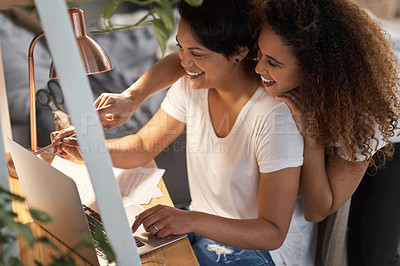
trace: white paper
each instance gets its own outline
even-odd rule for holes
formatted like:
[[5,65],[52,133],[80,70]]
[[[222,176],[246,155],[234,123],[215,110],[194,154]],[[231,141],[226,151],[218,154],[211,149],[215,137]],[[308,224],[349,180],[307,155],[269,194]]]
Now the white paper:
[[[152,198],[164,196],[157,186],[161,178],[165,171],[165,169],[136,167],[138,168],[126,169],[113,168],[113,171],[120,189],[123,200],[124,206],[125,207],[139,203],[140,204],[149,204]],[[66,160],[56,155],[51,165],[74,180],[77,185],[78,190],[82,203],[91,206],[95,201],[95,195],[87,169],[85,165]]]
[[115,175],[121,191],[122,196],[135,199],[141,204],[149,204],[154,195],[154,191],[156,190],[160,191],[157,186],[161,178],[165,171],[164,169],[152,168],[148,168],[138,167],[131,169],[121,169],[113,168]]

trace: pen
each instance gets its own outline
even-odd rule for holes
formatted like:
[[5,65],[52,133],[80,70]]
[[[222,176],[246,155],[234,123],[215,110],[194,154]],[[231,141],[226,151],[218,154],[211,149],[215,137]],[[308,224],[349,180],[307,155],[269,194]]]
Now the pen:
[[[41,154],[41,153],[54,147],[60,143],[58,142],[56,143],[54,143],[46,146],[36,151],[34,154],[35,155]],[[68,138],[71,137],[76,137],[76,133],[75,133],[70,136],[68,136]]]

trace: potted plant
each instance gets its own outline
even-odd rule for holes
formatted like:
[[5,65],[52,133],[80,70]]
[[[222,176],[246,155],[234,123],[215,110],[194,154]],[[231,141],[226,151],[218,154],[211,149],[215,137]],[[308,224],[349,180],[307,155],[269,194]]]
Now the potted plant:
[[[178,0],[113,0],[111,5],[106,6],[103,11],[104,27],[98,26],[99,30],[98,33],[108,33],[114,31],[129,30],[148,25],[152,25],[154,32],[156,38],[160,47],[163,56],[165,54],[167,41],[173,32],[175,24],[173,13],[173,6]],[[112,23],[112,17],[119,5],[125,2],[129,2],[141,6],[147,7],[149,12],[133,25],[117,25]],[[184,0],[189,4],[193,6],[200,6],[203,2],[203,0]]]

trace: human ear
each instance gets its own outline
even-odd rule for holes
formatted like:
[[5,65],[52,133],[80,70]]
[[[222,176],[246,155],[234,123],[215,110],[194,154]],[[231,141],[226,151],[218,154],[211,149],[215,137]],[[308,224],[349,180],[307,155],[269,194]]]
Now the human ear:
[[240,62],[246,57],[249,52],[249,50],[247,46],[241,46],[240,48],[239,46],[238,52],[232,57],[235,63],[239,63]]

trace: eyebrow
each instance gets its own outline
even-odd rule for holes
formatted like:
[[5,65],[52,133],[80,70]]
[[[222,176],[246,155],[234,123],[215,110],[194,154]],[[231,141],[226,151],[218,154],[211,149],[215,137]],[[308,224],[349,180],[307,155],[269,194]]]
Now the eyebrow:
[[[273,57],[267,54],[265,54],[265,56],[272,60],[281,65],[285,65],[284,64]],[[258,43],[257,47],[258,45],[258,50],[261,54],[262,53],[260,47]]]
[[265,56],[272,60],[281,65],[285,65],[284,64],[273,57],[269,55],[265,54]]
[[[191,47],[187,49],[191,51],[192,50],[197,50],[206,51],[202,48],[198,47]],[[180,43],[177,38],[177,35],[175,38],[177,43],[180,45]]]

